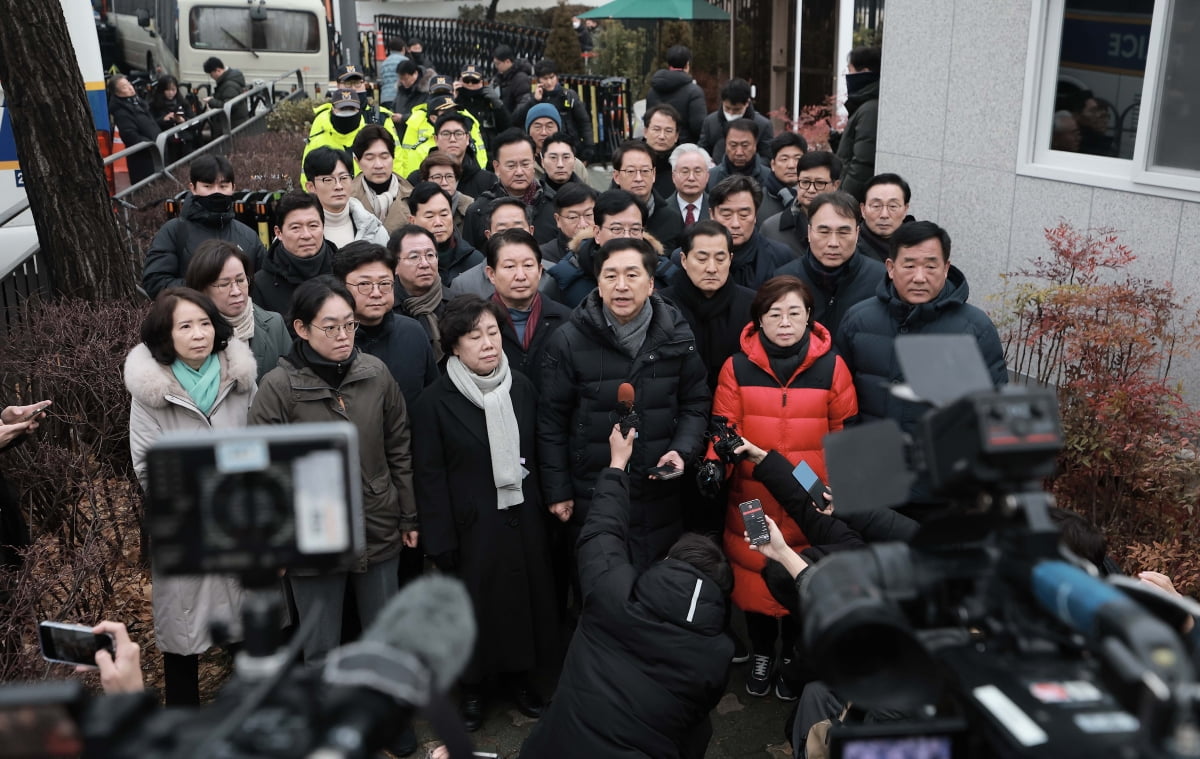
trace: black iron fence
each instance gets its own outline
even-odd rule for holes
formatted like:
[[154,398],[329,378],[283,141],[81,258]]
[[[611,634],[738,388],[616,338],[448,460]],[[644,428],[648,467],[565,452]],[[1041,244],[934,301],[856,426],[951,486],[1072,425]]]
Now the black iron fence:
[[882,26],[884,18],[884,0],[855,0],[854,19],[854,29],[860,29],[867,28],[877,30]]
[[502,44],[511,47],[516,58],[524,58],[533,62],[542,58],[550,30],[496,22],[383,15],[376,15],[375,27],[386,41],[394,37],[410,40],[414,38],[421,40],[427,64],[440,72],[457,72],[467,65],[473,64],[486,71],[492,69],[492,50]]

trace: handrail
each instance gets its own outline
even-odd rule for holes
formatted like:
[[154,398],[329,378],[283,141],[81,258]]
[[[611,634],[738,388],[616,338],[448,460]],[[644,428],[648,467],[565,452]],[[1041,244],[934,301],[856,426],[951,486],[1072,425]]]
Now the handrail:
[[0,213],[0,227],[3,227],[29,209],[29,202],[28,197],[25,197],[6,210]]

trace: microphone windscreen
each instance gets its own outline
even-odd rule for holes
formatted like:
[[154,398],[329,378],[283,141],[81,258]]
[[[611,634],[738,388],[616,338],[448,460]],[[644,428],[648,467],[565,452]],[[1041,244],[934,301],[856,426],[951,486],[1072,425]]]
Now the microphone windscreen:
[[623,382],[618,388],[618,403],[632,405],[635,400],[635,390],[631,383]]
[[465,588],[459,580],[436,574],[421,577],[410,583],[386,605],[375,620],[364,632],[362,640],[375,641],[419,656],[431,669],[437,690],[444,692],[454,683],[470,659],[476,638],[476,628],[471,601]]

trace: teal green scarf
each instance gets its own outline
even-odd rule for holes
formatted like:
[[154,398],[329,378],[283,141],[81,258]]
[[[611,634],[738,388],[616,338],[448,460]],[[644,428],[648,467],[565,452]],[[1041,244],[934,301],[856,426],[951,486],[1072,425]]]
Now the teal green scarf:
[[220,364],[217,355],[213,353],[208,357],[199,370],[193,369],[181,360],[176,359],[171,367],[174,375],[199,409],[207,416],[216,400],[220,384]]

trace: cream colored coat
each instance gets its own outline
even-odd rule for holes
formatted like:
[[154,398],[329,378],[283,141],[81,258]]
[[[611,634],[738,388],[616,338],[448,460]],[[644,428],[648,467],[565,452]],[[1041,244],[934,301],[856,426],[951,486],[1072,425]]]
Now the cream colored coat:
[[[238,339],[231,339],[226,349],[219,354],[221,379],[217,398],[207,417],[201,412],[174,376],[170,367],[156,362],[145,344],[139,343],[127,357],[124,374],[126,386],[132,397],[130,420],[130,442],[133,466],[144,490],[147,483],[147,453],[151,445],[167,431],[204,431],[245,426],[250,405],[256,393],[256,361],[249,347]],[[228,621],[234,640],[240,639],[243,590],[235,579],[217,575],[165,578],[152,573],[154,626],[158,647],[165,652],[187,655],[201,653],[213,645],[210,628],[213,621]]]

